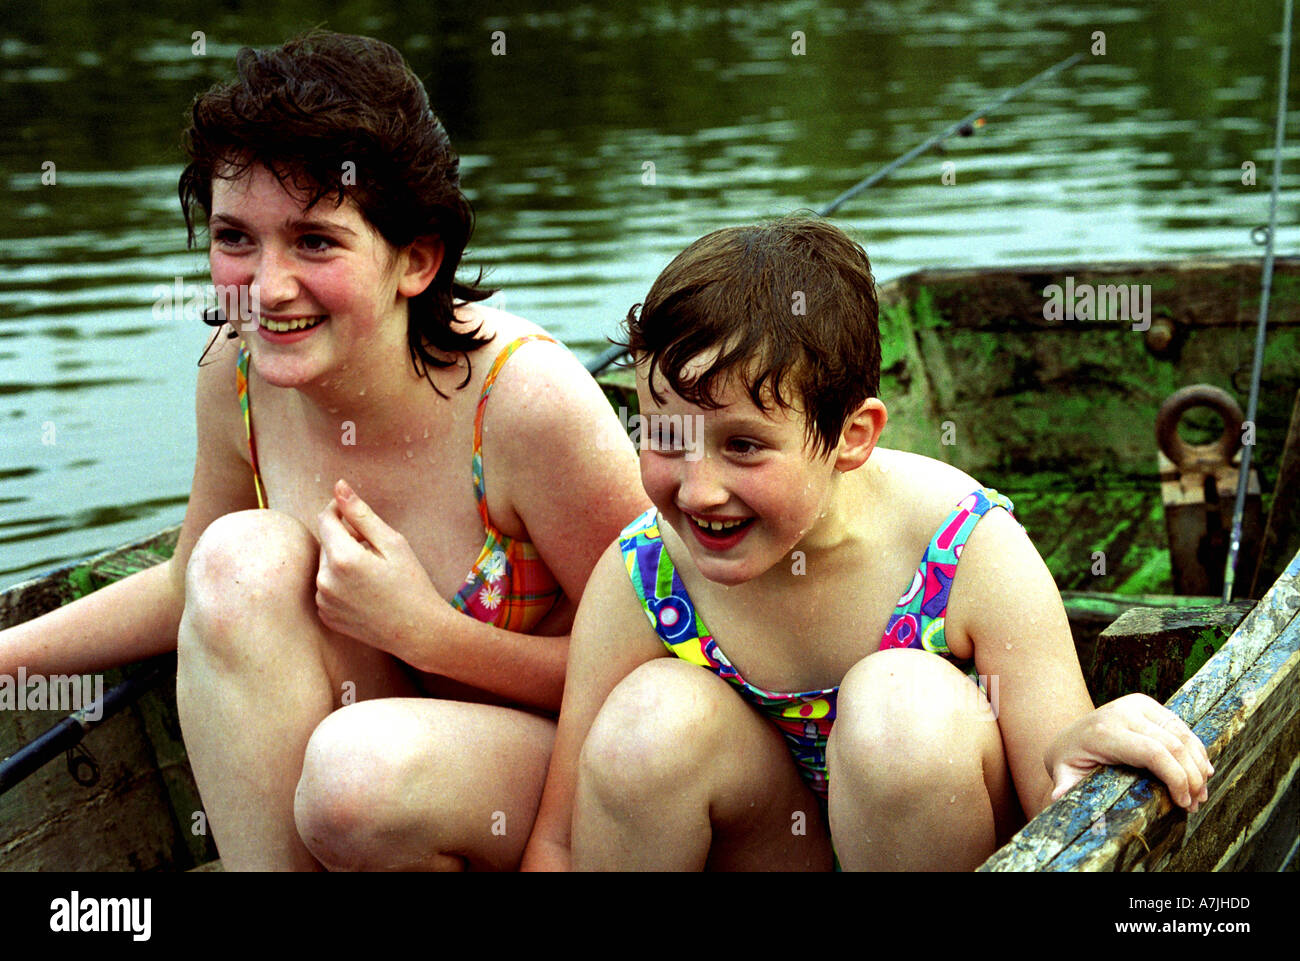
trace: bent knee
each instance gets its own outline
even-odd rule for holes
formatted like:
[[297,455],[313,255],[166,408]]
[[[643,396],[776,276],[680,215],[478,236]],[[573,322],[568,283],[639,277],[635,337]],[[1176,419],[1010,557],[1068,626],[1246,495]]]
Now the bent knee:
[[834,777],[846,776],[860,783],[921,785],[950,778],[955,770],[980,757],[986,740],[1000,737],[994,716],[978,686],[951,663],[932,653],[911,649],[893,649],[876,653],[858,662],[846,675],[839,691],[836,720],[828,745],[828,760],[838,770]]
[[735,698],[726,683],[697,665],[674,658],[657,658],[636,668],[613,689],[594,720],[580,754],[579,772],[603,796],[629,800],[647,792],[656,793],[695,776],[699,766],[715,753],[728,699]]
[[[319,724],[306,745],[302,773],[294,796],[294,816],[299,835],[314,857],[333,870],[384,869],[411,852],[391,850],[391,839],[404,837],[407,817],[401,801],[409,792],[410,773],[430,749],[423,739],[426,732],[401,712],[392,710],[380,702],[362,701],[333,712]],[[427,806],[430,799],[424,799],[426,814],[435,815]]]
[[249,510],[224,515],[211,523],[196,543],[186,569],[185,618],[201,638],[214,638],[230,632],[261,604],[272,603],[282,605],[294,597],[311,604],[320,548],[311,533],[298,520],[277,511]]

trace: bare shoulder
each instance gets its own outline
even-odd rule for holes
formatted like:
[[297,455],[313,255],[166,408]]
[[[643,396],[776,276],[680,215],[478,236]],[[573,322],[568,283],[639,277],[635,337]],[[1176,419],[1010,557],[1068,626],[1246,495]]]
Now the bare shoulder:
[[666,653],[632,585],[619,540],[615,539],[602,554],[593,569],[574,624],[573,642],[587,652],[598,651],[607,656],[611,656],[628,672],[637,664]]
[[[1008,604],[1016,598],[1050,606],[1055,588],[1043,562],[1021,526],[1005,509],[992,508],[980,518],[963,546],[951,590],[945,625],[949,648],[961,659],[971,656],[973,649],[970,639],[979,616],[990,611],[1006,613]],[[962,470],[928,457],[894,450],[873,452],[872,462],[880,452],[886,455],[877,468],[887,480],[892,500],[905,504],[906,536],[927,543],[969,495],[984,488],[980,482]]]
[[[492,389],[494,399],[489,409],[498,405],[498,395],[511,410],[511,421],[519,422],[519,418],[552,415],[567,409],[583,409],[583,404],[590,404],[603,395],[581,362],[560,343],[537,339],[520,345],[498,372]],[[464,304],[457,308],[458,317],[468,330],[479,329],[482,335],[491,337],[491,341],[473,355],[473,382],[481,384],[492,364],[509,345],[524,337],[554,337],[539,325],[505,311],[479,304]]]
[[[187,509],[175,552],[176,569],[181,573],[195,543],[210,523],[225,513],[258,507],[251,465],[251,458],[236,383],[239,343],[222,338],[211,350],[199,372],[196,390],[197,449],[194,475]],[[250,387],[250,396],[256,392]]]
[[482,303],[460,303],[456,307],[457,328],[468,332],[477,330],[481,336],[491,337],[491,342],[483,348],[482,353],[491,358],[512,341],[524,336],[553,336],[542,327],[522,317]]
[[961,500],[982,486],[977,480],[958,468],[926,456],[893,449],[876,448],[867,466],[875,471],[875,479],[882,483],[889,503],[907,505],[904,514],[912,527],[919,531],[928,530],[927,540],[934,530],[957,506]]
[[[484,422],[484,444],[505,453],[512,465],[517,461],[573,461],[578,452],[609,451],[625,459],[633,456],[632,447],[604,394],[582,363],[563,344],[535,339],[520,346],[497,373]],[[547,333],[536,325],[502,311],[484,310],[485,329],[490,327],[495,335],[487,357],[494,358],[520,337]]]
[[[196,418],[199,436],[199,454],[226,455],[246,451],[245,430],[237,386],[237,364],[241,342],[234,339],[227,339],[223,331],[212,346],[199,369],[196,390]],[[250,463],[249,456],[245,453],[239,459]]]
[[[482,447],[489,513],[497,527],[511,537],[528,537],[571,598],[577,600],[597,559],[621,529],[650,504],[641,486],[636,452],[602,391],[582,364],[561,344],[532,340],[518,348],[498,371],[483,418]],[[541,328],[499,310],[483,314],[485,329],[493,334],[493,357],[518,337],[541,332]]]

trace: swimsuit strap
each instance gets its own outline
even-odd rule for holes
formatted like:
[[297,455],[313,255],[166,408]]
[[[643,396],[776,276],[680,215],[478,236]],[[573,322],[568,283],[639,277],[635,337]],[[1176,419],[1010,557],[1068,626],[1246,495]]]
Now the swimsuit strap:
[[880,645],[881,650],[898,647],[915,647],[946,656],[951,654],[946,642],[944,624],[951,586],[964,547],[982,516],[994,507],[1001,507],[1014,517],[1011,500],[989,488],[979,488],[961,500],[932,538],[908,588],[902,596],[889,620]]
[[658,523],[657,509],[652,507],[628,526],[619,536],[619,544],[633,588],[652,628],[672,655],[707,669],[734,687],[743,699],[769,718],[781,731],[800,774],[818,797],[827,797],[825,746],[836,715],[838,687],[802,692],[780,692],[763,689],[746,680],[723,652],[699,615],[664,545]]
[[482,425],[488,397],[499,373],[512,354],[525,343],[536,340],[559,343],[545,334],[533,334],[519,337],[512,341],[498,353],[491,366],[485,379],[475,414],[473,439],[472,472],[474,491],[481,519],[486,530],[490,531],[494,530],[490,521],[485,496],[484,474],[481,451],[482,433]]
[[237,361],[236,386],[249,448],[255,489],[259,508],[266,508],[268,504],[260,473],[252,425],[248,378],[250,353],[241,340]]

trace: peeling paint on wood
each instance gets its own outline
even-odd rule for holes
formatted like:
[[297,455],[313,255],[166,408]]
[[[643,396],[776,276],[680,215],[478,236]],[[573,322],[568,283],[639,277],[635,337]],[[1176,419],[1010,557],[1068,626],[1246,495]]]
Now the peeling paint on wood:
[[1095,772],[1041,813],[979,868],[984,871],[1089,870],[1213,870],[1249,860],[1259,827],[1269,823],[1271,813],[1288,797],[1296,758],[1300,753],[1300,557],[1298,553],[1272,588],[1238,626],[1226,644],[1167,703],[1205,743],[1216,772],[1210,782],[1209,800],[1191,817],[1173,805],[1165,788],[1145,773],[1116,767]]

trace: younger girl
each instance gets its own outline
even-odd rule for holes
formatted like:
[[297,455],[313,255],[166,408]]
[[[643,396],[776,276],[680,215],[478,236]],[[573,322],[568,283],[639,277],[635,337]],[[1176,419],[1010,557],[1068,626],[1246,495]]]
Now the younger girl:
[[1024,823],[1093,767],[1114,762],[1147,767],[1167,783],[1176,802],[1195,811],[1211,770],[1204,748],[1180,719],[1148,698],[1135,694],[1094,711],[1083,681],[1059,593],[1005,498],[943,462],[877,446],[888,417],[880,399],[877,303],[867,255],[840,231],[820,221],[795,218],[717,232],[697,241],[668,266],[628,321],[643,425],[641,476],[654,507],[625,530],[596,565],[575,624],[554,758],[524,867],[602,869],[829,869],[836,856],[845,869],[973,869]]

